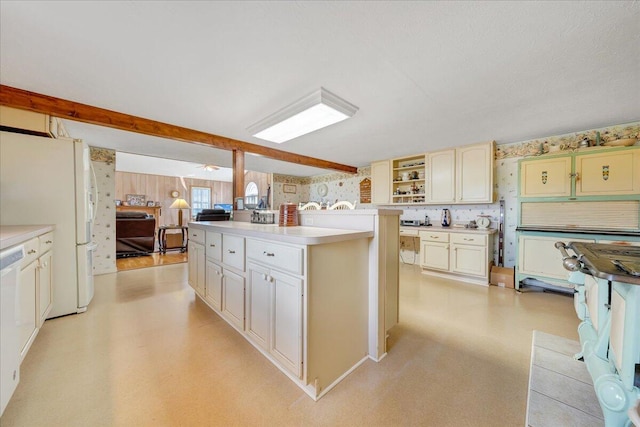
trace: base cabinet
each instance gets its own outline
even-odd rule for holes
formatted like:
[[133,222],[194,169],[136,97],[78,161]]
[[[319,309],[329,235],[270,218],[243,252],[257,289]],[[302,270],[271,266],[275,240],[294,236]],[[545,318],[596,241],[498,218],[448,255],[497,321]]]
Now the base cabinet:
[[244,277],[227,269],[223,269],[222,282],[222,314],[228,321],[239,329],[244,331],[245,303],[245,288]]
[[52,252],[48,251],[39,258],[38,288],[38,321],[37,325],[40,329],[52,308],[53,302],[53,277]]
[[420,231],[421,247],[420,259],[423,272],[428,273],[432,272],[441,275],[448,275],[460,280],[480,284],[488,284],[490,268],[493,263],[492,251],[493,247],[493,234],[475,233],[466,233],[435,231]]
[[189,241],[188,246],[188,250],[189,254],[188,259],[188,284],[201,296],[205,296],[205,250],[204,245],[193,241]]
[[222,294],[222,267],[207,258],[206,262],[205,283],[205,290],[204,299],[208,302],[210,306],[218,311],[221,311]]
[[277,359],[280,364],[297,377],[301,377],[302,359],[302,280],[270,268],[251,263],[248,265],[249,281],[247,295],[247,333],[251,339]]
[[23,360],[37,333],[37,322],[38,316],[37,312],[36,293],[38,266],[38,261],[36,259],[20,270],[18,288],[17,321],[19,325],[19,344],[21,360]]

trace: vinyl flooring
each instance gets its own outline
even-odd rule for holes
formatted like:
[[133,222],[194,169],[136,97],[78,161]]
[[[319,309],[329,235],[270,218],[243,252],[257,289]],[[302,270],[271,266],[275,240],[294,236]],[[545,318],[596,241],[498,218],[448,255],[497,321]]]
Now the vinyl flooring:
[[87,313],[47,320],[22,364],[21,381],[1,420],[2,427],[27,426],[457,426],[524,426],[533,329],[576,340],[578,321],[569,296],[531,291],[520,294],[510,289],[480,286],[424,276],[415,265],[401,265],[400,300],[400,323],[390,331],[388,355],[379,362],[366,361],[320,400],[314,402],[198,298],[187,284],[187,263],[119,272],[96,277],[96,293]]

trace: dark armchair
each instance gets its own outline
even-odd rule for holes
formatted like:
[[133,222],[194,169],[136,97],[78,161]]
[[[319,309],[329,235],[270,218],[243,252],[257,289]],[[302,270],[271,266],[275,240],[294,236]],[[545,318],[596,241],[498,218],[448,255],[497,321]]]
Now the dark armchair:
[[230,213],[225,211],[224,209],[204,209],[196,215],[196,221],[225,221],[230,219]]
[[116,212],[116,257],[119,258],[133,256],[146,255],[154,251],[155,239],[155,218],[143,212],[134,212],[128,211],[126,212]]

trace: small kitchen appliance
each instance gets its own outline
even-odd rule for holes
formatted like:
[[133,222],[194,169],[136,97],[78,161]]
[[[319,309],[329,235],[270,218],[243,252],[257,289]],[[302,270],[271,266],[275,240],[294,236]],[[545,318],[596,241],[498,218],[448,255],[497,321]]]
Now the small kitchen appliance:
[[447,227],[451,225],[451,217],[449,209],[443,209],[443,211],[441,217],[441,224],[443,227]]
[[420,226],[420,221],[418,220],[400,220],[400,225],[403,226]]

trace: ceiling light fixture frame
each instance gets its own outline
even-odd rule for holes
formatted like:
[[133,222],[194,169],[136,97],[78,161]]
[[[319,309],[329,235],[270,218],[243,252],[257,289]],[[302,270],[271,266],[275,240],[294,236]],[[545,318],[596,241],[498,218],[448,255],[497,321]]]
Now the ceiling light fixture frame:
[[[317,90],[249,127],[248,130],[254,137],[278,143],[284,142],[312,132],[353,117],[359,108],[322,87]],[[273,137],[273,129],[283,128],[286,122],[294,121],[303,114],[311,115],[310,110],[319,111],[322,116],[317,120],[311,117],[306,117],[307,127],[286,131]],[[316,109],[320,106],[321,110]]]

